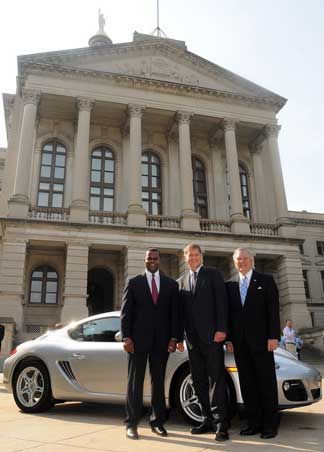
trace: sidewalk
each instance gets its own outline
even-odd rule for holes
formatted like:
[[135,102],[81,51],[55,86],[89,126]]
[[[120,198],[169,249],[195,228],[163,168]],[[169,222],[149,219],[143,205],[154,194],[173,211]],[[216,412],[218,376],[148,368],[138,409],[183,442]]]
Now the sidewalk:
[[[259,436],[244,438],[239,435],[239,421],[237,417],[233,420],[230,432],[230,441],[223,443],[216,443],[212,434],[194,436],[189,433],[190,427],[177,414],[172,414],[171,419],[166,426],[170,435],[166,438],[159,438],[151,432],[146,419],[139,426],[140,440],[136,441],[129,440],[125,436],[125,428],[123,424],[124,412],[123,406],[76,403],[69,403],[58,405],[49,412],[32,415],[21,413],[15,405],[12,395],[5,392],[4,388],[0,384],[0,443],[1,451],[6,452],[29,451],[34,448],[34,452],[96,452],[100,451],[111,452],[208,452],[215,451],[242,452],[290,452],[294,451],[313,452],[324,452],[324,400],[309,407],[286,411],[282,415],[280,430],[278,437],[272,440],[261,440]],[[0,373],[0,382],[3,377]]]

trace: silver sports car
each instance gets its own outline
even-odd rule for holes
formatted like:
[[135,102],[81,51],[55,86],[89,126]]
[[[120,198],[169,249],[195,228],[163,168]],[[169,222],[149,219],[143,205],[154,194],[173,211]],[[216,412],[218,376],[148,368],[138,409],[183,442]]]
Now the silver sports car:
[[[127,377],[127,357],[120,339],[120,312],[111,312],[86,318],[58,330],[50,331],[34,340],[23,343],[13,350],[10,357],[4,362],[4,383],[8,391],[13,392],[15,402],[22,411],[34,413],[50,409],[54,404],[66,401],[78,401],[119,403],[124,402]],[[291,408],[311,404],[321,399],[321,375],[316,369],[295,359],[291,354],[282,349],[278,349],[275,354],[280,409]],[[168,406],[177,408],[188,422],[195,423],[202,421],[200,405],[192,385],[187,352],[181,353],[177,351],[170,355],[166,371],[165,390]],[[225,361],[227,372],[227,387],[233,415],[237,407],[243,407],[237,371],[233,355],[226,352]],[[144,404],[150,404],[150,380],[147,374],[145,381],[144,394]]]

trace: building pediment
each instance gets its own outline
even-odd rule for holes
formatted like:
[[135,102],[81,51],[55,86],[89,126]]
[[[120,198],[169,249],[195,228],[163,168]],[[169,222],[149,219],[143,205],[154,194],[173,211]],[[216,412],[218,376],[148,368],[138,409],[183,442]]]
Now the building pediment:
[[20,68],[27,67],[31,63],[60,66],[70,69],[90,71],[128,76],[179,84],[192,87],[205,88],[225,93],[263,99],[274,103],[281,108],[285,104],[285,99],[277,95],[190,52],[184,48],[168,43],[170,42],[161,40],[144,41],[91,48],[54,52],[19,57],[18,63]]

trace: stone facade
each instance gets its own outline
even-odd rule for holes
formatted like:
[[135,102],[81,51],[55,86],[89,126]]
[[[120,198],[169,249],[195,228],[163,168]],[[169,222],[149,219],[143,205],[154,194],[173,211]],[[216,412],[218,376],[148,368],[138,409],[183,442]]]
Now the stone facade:
[[[198,241],[204,250],[206,263],[220,268],[226,278],[233,274],[232,253],[237,246],[248,246],[255,255],[256,268],[274,274],[280,290],[282,318],[291,317],[297,327],[311,327],[313,323],[324,322],[324,293],[317,273],[324,265],[315,253],[314,240],[324,240],[323,218],[288,211],[279,154],[277,114],[285,103],[285,99],[189,52],[183,42],[135,33],[133,42],[113,45],[109,39],[92,37],[88,48],[23,56],[18,58],[17,95],[4,95],[8,150],[1,152],[0,160],[5,162],[0,199],[1,220],[0,317],[15,319],[18,343],[59,322],[65,323],[88,315],[92,297],[101,298],[101,310],[119,308],[125,279],[142,271],[145,247],[157,246],[162,253],[161,266],[167,274],[176,278],[184,269],[181,250],[190,241]],[[147,212],[143,190],[142,154],[149,151],[159,163],[159,193],[152,195],[159,199],[159,211]],[[110,208],[93,208],[90,192],[98,193],[93,156],[96,149],[108,149],[110,162],[105,158],[106,198],[102,199]],[[60,179],[46,183],[46,146],[58,146],[64,149],[63,165],[55,167]],[[306,300],[303,278],[303,268],[308,268],[312,299]],[[46,206],[39,201],[42,189],[50,201]],[[194,181],[196,159],[202,169]],[[205,216],[199,215],[199,202],[204,202]],[[204,192],[197,195],[204,171]],[[98,277],[102,281],[101,295],[91,294],[100,286]],[[64,199],[59,207],[54,202],[54,196]],[[305,239],[304,256],[299,252]]]

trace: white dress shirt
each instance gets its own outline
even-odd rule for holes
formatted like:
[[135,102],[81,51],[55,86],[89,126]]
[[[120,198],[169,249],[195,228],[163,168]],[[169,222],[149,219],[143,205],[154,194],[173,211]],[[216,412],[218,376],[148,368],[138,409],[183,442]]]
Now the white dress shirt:
[[[160,290],[160,274],[158,269],[154,274],[154,277],[157,288],[158,294]],[[146,269],[145,271],[147,279],[151,292],[152,294],[152,273]]]
[[189,273],[190,284],[190,288],[191,290],[193,286],[194,287],[197,282],[197,278],[195,281],[195,278],[194,273],[196,273],[198,279],[198,275],[200,270],[202,266],[201,264],[196,270],[191,270],[190,268]]
[[253,269],[250,270],[244,275],[240,273],[239,274],[239,284],[241,288],[242,281],[246,276],[247,280],[247,288],[249,287],[253,271]]

